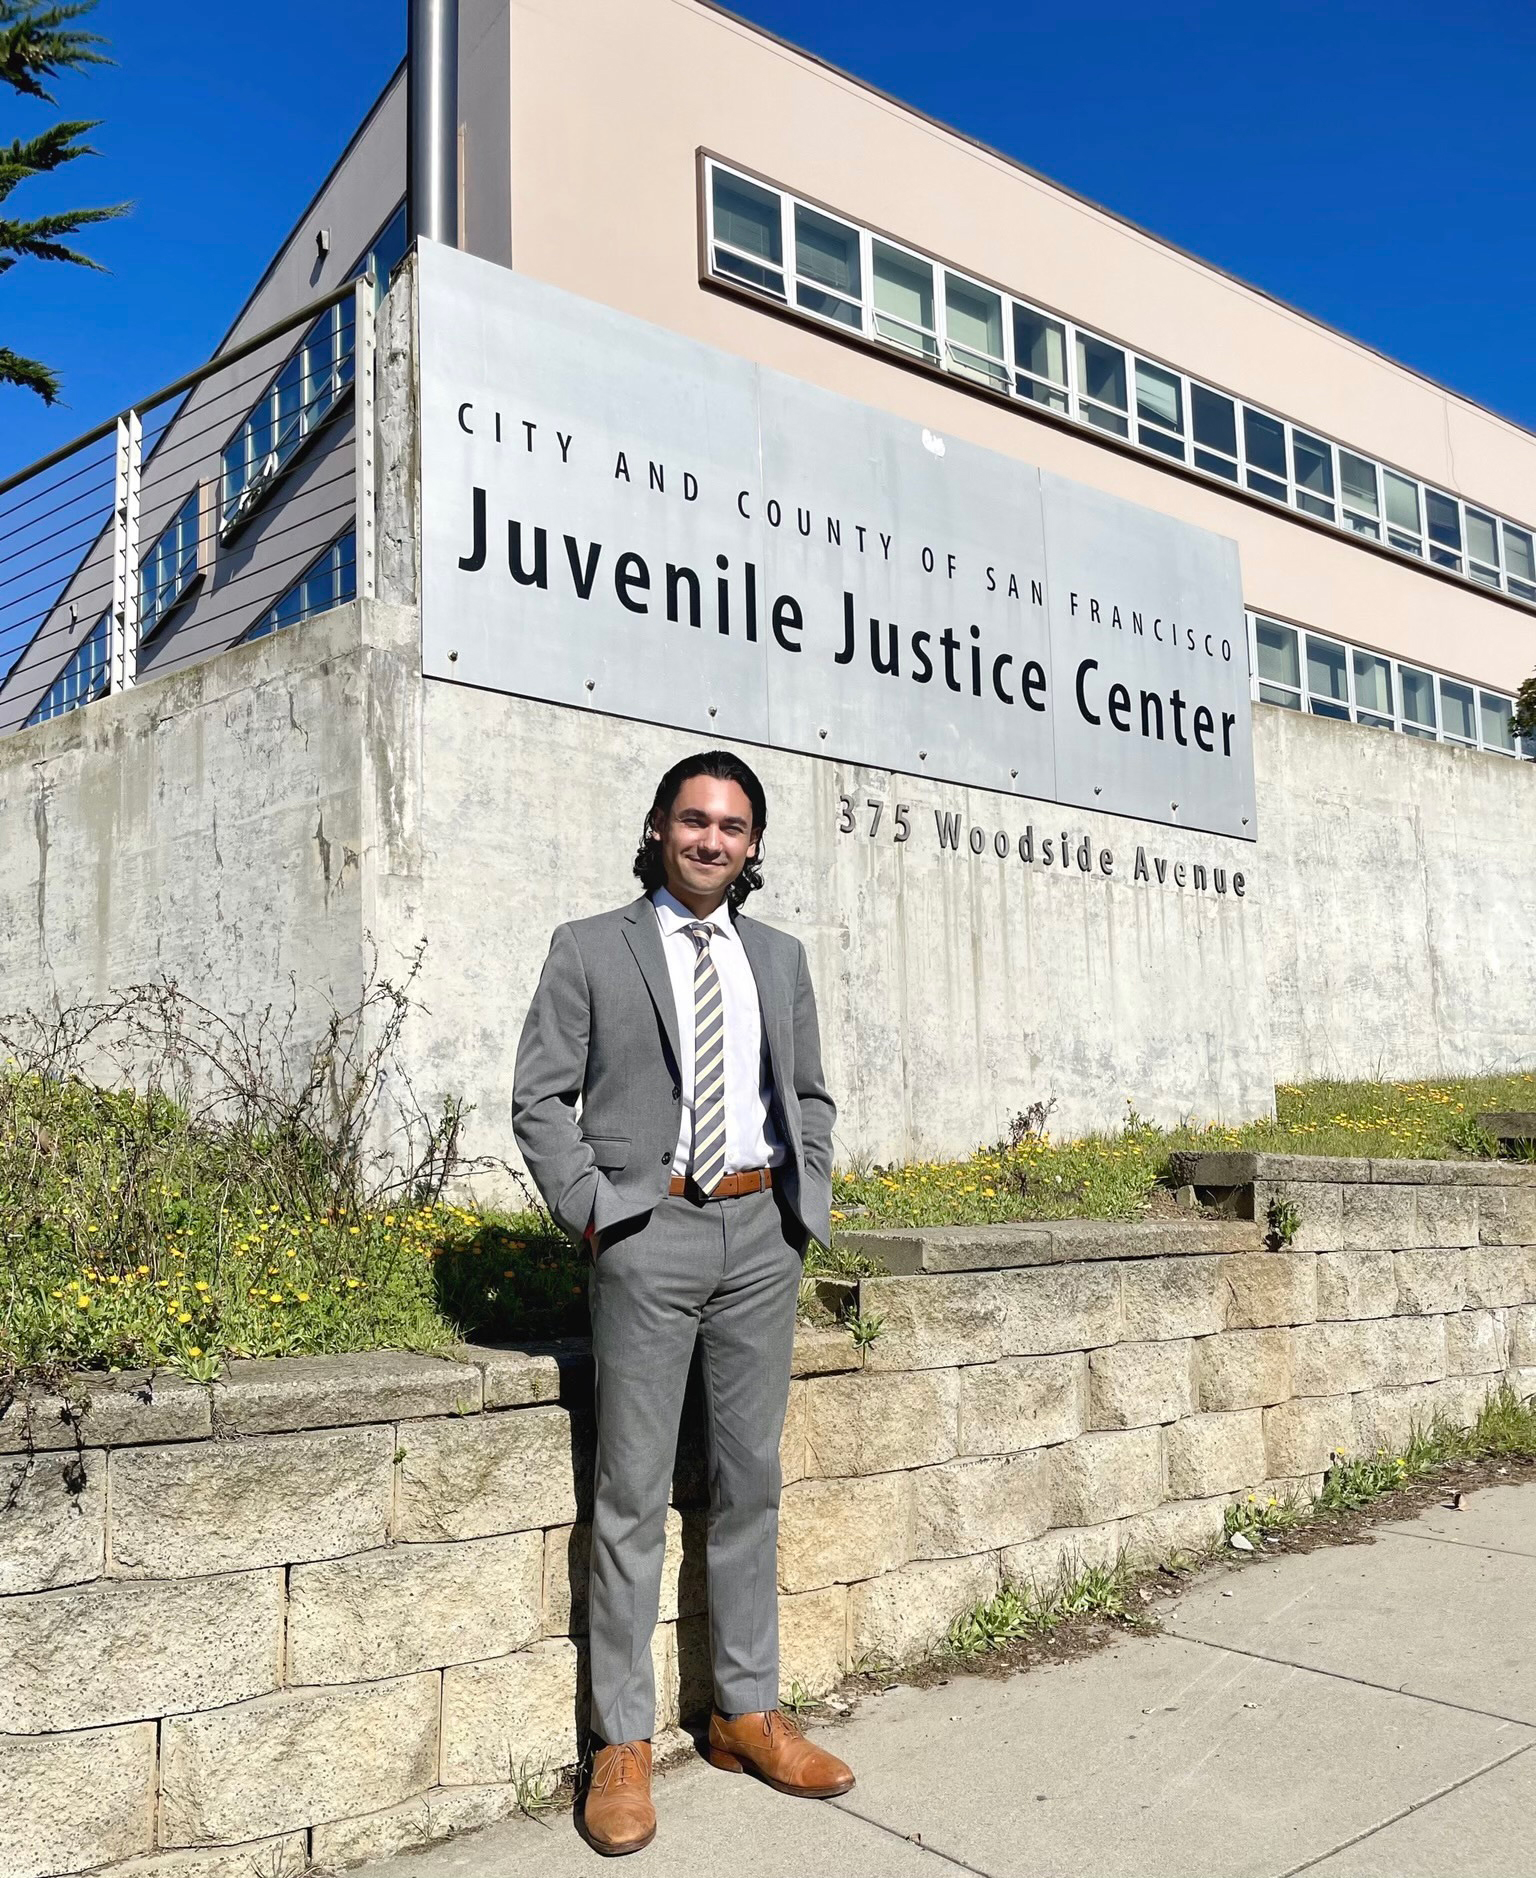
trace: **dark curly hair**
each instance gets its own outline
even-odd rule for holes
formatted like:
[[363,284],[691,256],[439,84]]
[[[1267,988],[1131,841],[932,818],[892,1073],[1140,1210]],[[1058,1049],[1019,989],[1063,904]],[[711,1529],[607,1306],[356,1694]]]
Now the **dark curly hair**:
[[757,848],[727,891],[731,908],[739,908],[752,893],[763,886],[761,837],[767,822],[766,799],[762,784],[751,768],[733,753],[716,749],[690,756],[673,765],[660,780],[651,808],[646,815],[632,870],[648,894],[667,883],[659,839],[659,829],[670,814],[683,784],[700,775],[737,784],[749,799],[753,825],[758,837]]

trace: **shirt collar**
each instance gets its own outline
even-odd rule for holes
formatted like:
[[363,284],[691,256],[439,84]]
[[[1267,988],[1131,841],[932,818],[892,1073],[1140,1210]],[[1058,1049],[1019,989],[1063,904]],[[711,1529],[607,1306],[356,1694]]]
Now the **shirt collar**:
[[[656,889],[651,897],[663,936],[670,936],[700,918],[687,908],[663,886]],[[727,905],[723,903],[707,918],[725,935],[735,937]]]

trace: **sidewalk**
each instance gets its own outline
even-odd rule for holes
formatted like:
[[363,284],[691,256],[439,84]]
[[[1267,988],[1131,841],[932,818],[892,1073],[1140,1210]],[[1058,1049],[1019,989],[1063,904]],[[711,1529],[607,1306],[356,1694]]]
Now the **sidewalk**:
[[[1003,1878],[1275,1878],[1306,1872],[1329,1878],[1509,1878],[1536,1865],[1536,1484],[1469,1493],[1462,1511],[1434,1509],[1417,1520],[1376,1528],[1376,1543],[1321,1550],[1212,1574],[1161,1611],[1166,1632],[1071,1664],[998,1681],[962,1676],[931,1690],[898,1689],[864,1703],[856,1720],[820,1735],[855,1766],[859,1785],[840,1803],[791,1802],[756,1782],[690,1762],[657,1782],[658,1839],[624,1868],[669,1878],[800,1878],[812,1871],[852,1878],[937,1878],[963,1871]],[[554,1878],[618,1867],[588,1850],[562,1813],[545,1822],[518,1821],[359,1869],[370,1878]]]

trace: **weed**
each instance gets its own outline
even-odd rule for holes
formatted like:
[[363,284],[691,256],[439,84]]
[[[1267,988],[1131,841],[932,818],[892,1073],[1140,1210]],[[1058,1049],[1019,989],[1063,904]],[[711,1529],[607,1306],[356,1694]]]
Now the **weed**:
[[1063,1561],[1055,1580],[1043,1586],[1029,1581],[1005,1580],[996,1594],[974,1604],[951,1623],[943,1641],[944,1654],[967,1659],[1017,1640],[1044,1635],[1072,1618],[1099,1617],[1122,1619],[1127,1616],[1127,1593],[1134,1575],[1122,1553],[1113,1564],[1084,1567],[1074,1557]]
[[1271,1251],[1278,1250],[1292,1243],[1301,1225],[1301,1216],[1298,1208],[1288,1198],[1277,1198],[1270,1201],[1267,1210],[1267,1226],[1266,1243]]
[[1500,1144],[1497,1138],[1470,1114],[1460,1113],[1452,1119],[1447,1130],[1447,1139],[1460,1155],[1477,1159],[1494,1159],[1499,1155]]
[[1262,1501],[1255,1493],[1249,1493],[1245,1499],[1228,1506],[1224,1514],[1224,1534],[1229,1540],[1235,1533],[1250,1538],[1282,1533],[1303,1522],[1309,1510],[1309,1506],[1294,1494],[1283,1500],[1271,1495]]
[[855,1345],[862,1353],[881,1335],[883,1327],[882,1319],[875,1315],[852,1312],[843,1320]]

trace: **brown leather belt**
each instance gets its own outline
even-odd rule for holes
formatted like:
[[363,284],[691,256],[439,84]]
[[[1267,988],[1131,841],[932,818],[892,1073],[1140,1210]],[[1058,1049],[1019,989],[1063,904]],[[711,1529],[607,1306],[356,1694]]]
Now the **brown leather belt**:
[[765,1167],[725,1175],[710,1195],[701,1195],[695,1187],[690,1192],[691,1182],[688,1177],[672,1177],[667,1190],[670,1196],[713,1200],[737,1197],[771,1188],[773,1181],[772,1169]]

